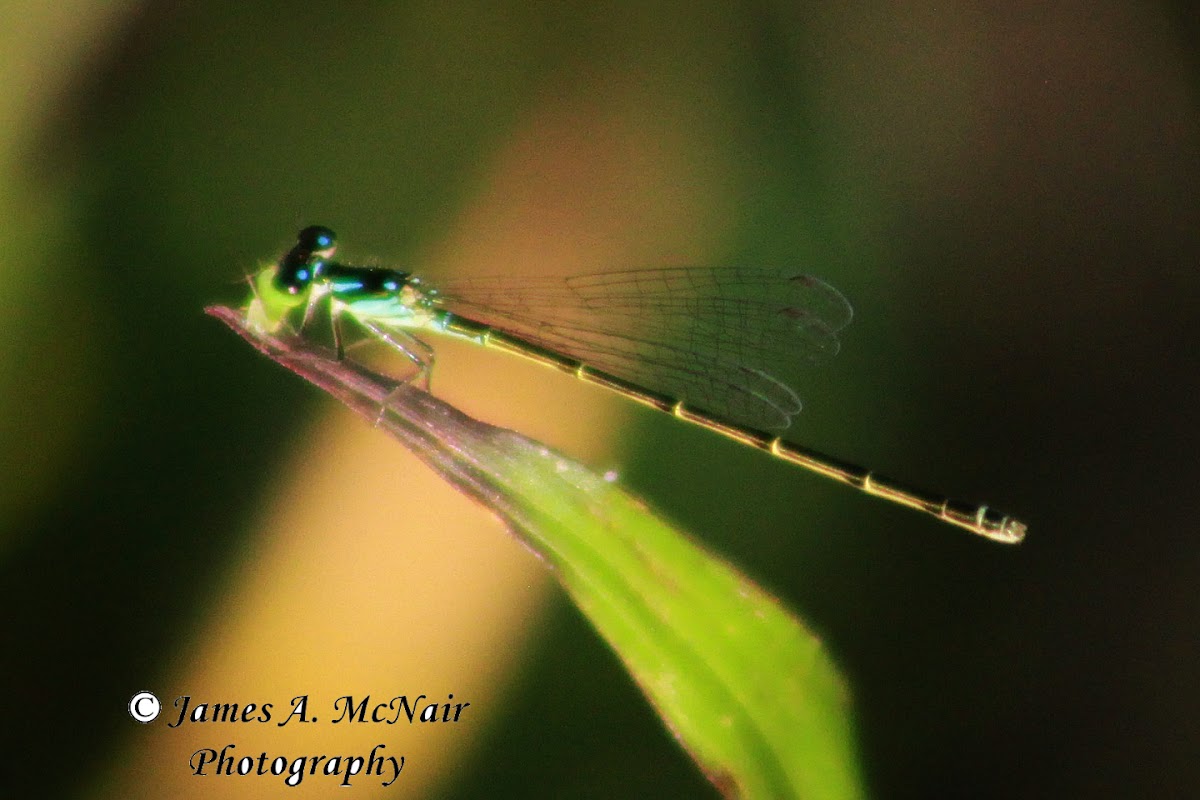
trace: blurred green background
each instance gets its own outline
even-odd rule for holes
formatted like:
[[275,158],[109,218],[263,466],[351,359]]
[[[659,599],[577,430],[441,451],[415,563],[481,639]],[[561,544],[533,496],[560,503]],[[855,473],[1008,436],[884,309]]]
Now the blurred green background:
[[[263,509],[283,472],[297,468],[314,495],[350,463],[296,454],[341,412],[201,314],[206,303],[242,300],[241,276],[285,249],[300,226],[323,222],[339,232],[346,259],[467,271],[574,271],[686,262],[799,266],[838,285],[857,309],[840,356],[799,387],[808,405],[791,438],[912,482],[991,502],[1031,523],[1030,540],[1016,549],[992,545],[618,401],[602,456],[549,442],[607,470],[796,608],[821,635],[851,682],[866,780],[877,797],[1189,796],[1200,792],[1200,648],[1197,372],[1200,140],[1195,21],[1170,5],[1113,2],[1023,6],[920,4],[852,10],[839,4],[575,3],[135,4],[5,3],[0,199],[9,242],[0,297],[0,554],[9,785],[39,796],[162,796],[157,771],[185,774],[187,753],[149,764],[130,755],[175,733],[129,720],[124,703],[143,687],[187,695],[189,655],[218,608],[236,608],[253,588]],[[512,641],[512,663],[476,701],[492,715],[449,744],[422,797],[716,797],[585,622],[551,589],[540,594]],[[563,384],[547,375],[544,396],[498,419],[488,413],[502,378],[473,393],[439,369],[439,394],[478,415],[538,434]],[[273,778],[185,780],[197,797],[282,792]],[[296,689],[326,696],[377,690],[323,674],[300,675]],[[438,537],[397,513],[383,536]],[[273,661],[245,664],[246,682],[289,661],[286,647]],[[377,608],[346,609],[355,624],[369,625]],[[421,689],[397,666],[395,693]],[[337,598],[347,588],[330,579],[312,589]],[[405,485],[416,461],[382,479]],[[441,599],[421,611],[432,619],[448,613]]]

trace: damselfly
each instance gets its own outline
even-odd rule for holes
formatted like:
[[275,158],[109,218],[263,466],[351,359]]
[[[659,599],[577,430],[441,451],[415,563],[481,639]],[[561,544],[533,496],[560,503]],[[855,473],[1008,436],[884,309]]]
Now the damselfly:
[[254,275],[248,321],[262,331],[275,332],[302,309],[305,323],[322,302],[328,302],[339,358],[344,355],[342,324],[346,316],[413,364],[413,379],[429,388],[435,359],[434,349],[416,335],[419,331],[454,337],[527,357],[870,494],[932,514],[942,520],[1000,542],[1017,543],[1025,536],[1026,525],[986,506],[961,502],[904,486],[870,471],[786,441],[780,435],[802,406],[791,386],[774,376],[790,362],[833,355],[839,348],[838,332],[852,320],[851,306],[836,288],[810,275],[739,268],[668,268],[618,272],[569,278],[467,278],[432,287],[407,271],[335,263],[336,237],[330,229],[313,225],[301,231],[295,246],[278,262]]

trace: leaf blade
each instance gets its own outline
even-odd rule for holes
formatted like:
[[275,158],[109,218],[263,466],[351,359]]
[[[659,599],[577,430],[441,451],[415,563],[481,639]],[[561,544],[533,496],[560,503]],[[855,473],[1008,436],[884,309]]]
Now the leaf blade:
[[265,354],[326,391],[400,441],[448,481],[497,515],[517,538],[549,566],[572,599],[611,646],[673,734],[709,778],[726,796],[750,798],[855,798],[863,795],[854,752],[848,693],[840,676],[815,636],[780,603],[729,564],[651,513],[644,504],[580,465],[523,436],[471,418],[425,392],[392,382],[295,335],[266,335],[237,310],[214,306],[207,310]]

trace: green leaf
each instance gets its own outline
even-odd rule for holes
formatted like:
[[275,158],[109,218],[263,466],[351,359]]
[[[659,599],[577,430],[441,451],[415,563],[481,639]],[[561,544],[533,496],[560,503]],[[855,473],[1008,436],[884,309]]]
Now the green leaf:
[[274,360],[312,382],[403,443],[452,484],[493,511],[519,539],[544,560],[577,605],[610,644],[666,724],[712,782],[729,798],[854,798],[863,795],[854,752],[848,691],[819,641],[787,609],[733,567],[651,513],[646,506],[609,481],[533,440],[473,419],[427,393],[380,376],[351,361],[333,359],[329,351],[295,335],[265,335],[234,308],[214,307],[207,309]]

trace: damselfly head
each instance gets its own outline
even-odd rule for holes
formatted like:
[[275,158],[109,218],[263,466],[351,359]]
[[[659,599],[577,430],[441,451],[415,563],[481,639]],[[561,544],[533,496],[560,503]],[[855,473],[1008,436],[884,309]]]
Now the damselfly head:
[[274,286],[279,292],[295,296],[302,295],[319,275],[322,266],[336,251],[336,234],[329,228],[314,225],[302,229],[297,235],[297,243],[280,259],[274,279]]
[[277,332],[292,309],[310,304],[314,293],[314,283],[320,280],[330,257],[336,248],[336,237],[332,231],[321,226],[311,226],[300,231],[295,245],[275,264],[260,271],[251,281],[252,296],[247,308],[247,319],[254,328],[269,332]]

